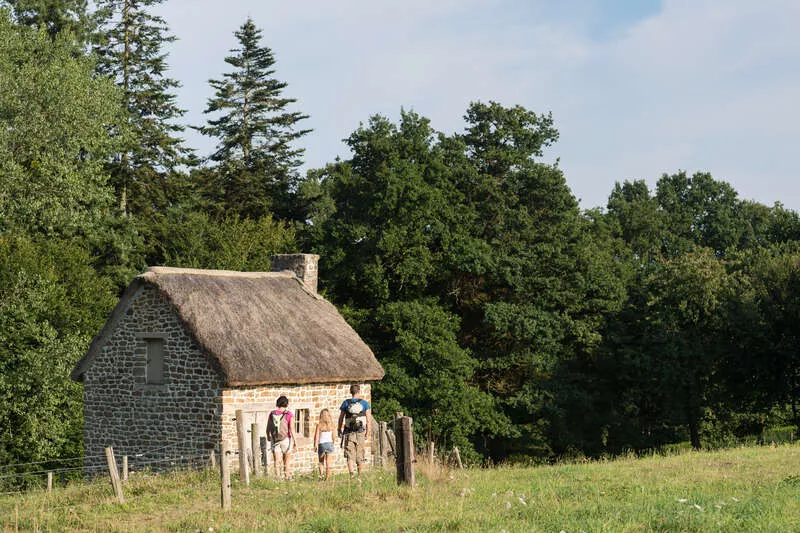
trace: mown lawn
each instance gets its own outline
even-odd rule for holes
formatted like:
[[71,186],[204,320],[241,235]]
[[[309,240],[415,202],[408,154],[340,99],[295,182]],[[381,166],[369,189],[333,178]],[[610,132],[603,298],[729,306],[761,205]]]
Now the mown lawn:
[[751,447],[720,451],[535,467],[500,467],[489,469],[445,470],[419,467],[417,488],[398,488],[392,472],[370,472],[359,484],[341,476],[325,483],[307,476],[288,483],[256,478],[247,488],[234,481],[231,512],[222,512],[219,503],[219,475],[215,472],[133,477],[125,486],[126,504],[117,504],[108,481],[57,488],[50,495],[42,491],[0,497],[0,523],[5,531],[27,530],[60,531],[324,531],[541,531],[545,532],[724,531],[800,532],[800,445],[787,445],[775,447]]

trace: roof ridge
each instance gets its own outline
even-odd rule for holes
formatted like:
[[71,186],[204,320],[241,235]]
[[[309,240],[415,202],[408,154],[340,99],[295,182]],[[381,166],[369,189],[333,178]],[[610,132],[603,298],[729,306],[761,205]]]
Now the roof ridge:
[[263,278],[270,277],[296,277],[294,273],[290,271],[270,272],[247,272],[224,270],[216,270],[159,266],[148,268],[141,274],[138,277],[150,280],[154,277],[165,275],[179,275],[184,274],[215,277]]

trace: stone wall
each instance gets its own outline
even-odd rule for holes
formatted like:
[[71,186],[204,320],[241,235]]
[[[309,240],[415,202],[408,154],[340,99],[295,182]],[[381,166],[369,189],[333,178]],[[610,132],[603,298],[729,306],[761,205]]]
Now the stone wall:
[[[222,381],[209,360],[190,337],[166,300],[153,287],[144,287],[133,297],[128,312],[120,321],[107,344],[91,363],[84,377],[84,434],[85,464],[87,470],[105,464],[104,447],[113,446],[117,457],[127,454],[132,469],[147,466],[157,469],[170,466],[162,461],[166,458],[183,458],[207,456],[212,448],[218,448],[221,432],[220,418],[222,411]],[[162,338],[164,349],[163,384],[145,384],[146,338]]]

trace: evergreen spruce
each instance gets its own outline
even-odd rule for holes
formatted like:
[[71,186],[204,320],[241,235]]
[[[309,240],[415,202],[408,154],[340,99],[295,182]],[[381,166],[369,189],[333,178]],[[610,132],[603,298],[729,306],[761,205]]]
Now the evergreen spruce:
[[6,0],[0,2],[0,8],[7,6],[11,8],[14,18],[18,24],[37,28],[44,27],[51,38],[63,31],[70,32],[79,43],[86,43],[94,36],[97,26],[94,16],[89,12],[87,0]]
[[216,150],[209,158],[217,164],[207,191],[222,212],[257,219],[271,211],[279,218],[294,220],[302,218],[295,200],[299,179],[298,170],[304,149],[294,147],[294,142],[312,130],[297,129],[297,124],[309,115],[286,110],[296,99],[283,97],[282,93],[288,84],[273,78],[275,59],[270,48],[260,45],[261,32],[249,18],[235,34],[239,44],[225,60],[235,71],[223,74],[223,80],[208,80],[215,93],[209,100],[205,113],[220,115],[208,120],[206,126],[197,128],[201,133],[219,139]]
[[183,146],[183,139],[175,136],[185,128],[173,122],[186,112],[177,106],[175,93],[170,92],[181,84],[167,76],[167,54],[163,52],[164,45],[174,41],[176,37],[167,35],[168,27],[164,19],[149,12],[151,8],[164,0],[99,0],[98,13],[107,30],[105,41],[97,46],[96,51],[100,59],[99,72],[113,77],[124,92],[134,134],[130,149],[120,154],[113,163],[112,180],[118,193],[122,210],[127,213],[150,215],[155,211],[161,210],[169,201],[171,180],[177,167],[192,162],[191,151]]

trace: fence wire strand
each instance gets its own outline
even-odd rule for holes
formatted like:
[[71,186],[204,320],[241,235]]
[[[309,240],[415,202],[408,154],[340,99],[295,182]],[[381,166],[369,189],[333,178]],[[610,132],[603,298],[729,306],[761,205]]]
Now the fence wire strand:
[[37,465],[58,462],[65,462],[79,460],[84,460],[88,458],[95,458],[104,457],[104,455],[96,455],[92,456],[84,456],[69,458],[55,458],[53,459],[40,461],[23,463],[19,463],[0,465],[0,470],[6,469],[19,466],[24,466]]
[[[127,456],[131,459],[129,463],[129,469],[133,470],[144,469],[175,471],[182,469],[198,469],[205,466],[208,460],[208,454],[198,455],[198,450],[205,449],[205,440],[186,439],[178,437],[172,437],[163,445],[147,448],[135,448],[129,451],[125,445],[114,451],[116,457]],[[11,482],[16,479],[44,476],[49,473],[56,475],[81,472],[92,477],[96,477],[109,469],[105,463],[106,456],[97,454],[80,457],[58,458],[42,461],[13,463],[0,466],[0,481]],[[10,468],[42,465],[50,463],[65,463],[83,460],[84,464],[80,466],[66,466],[57,468],[26,471],[8,472]],[[0,494],[24,494],[26,491],[12,491]],[[100,462],[104,464],[95,464]]]

